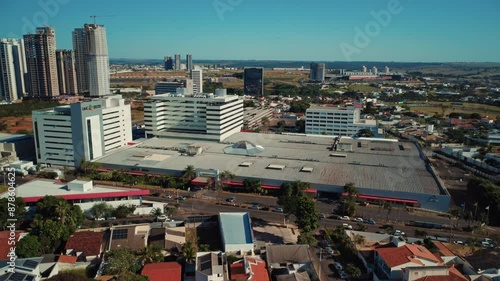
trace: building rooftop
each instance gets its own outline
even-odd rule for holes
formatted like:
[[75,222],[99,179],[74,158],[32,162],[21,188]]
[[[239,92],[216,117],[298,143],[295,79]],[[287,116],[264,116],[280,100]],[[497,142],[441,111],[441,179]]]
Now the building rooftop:
[[297,272],[290,274],[280,275],[276,276],[276,280],[279,281],[310,281],[310,280],[308,272]]
[[[351,181],[359,188],[387,191],[395,191],[436,195],[441,194],[438,184],[432,175],[428,172],[416,146],[412,143],[377,140],[341,138],[342,146],[351,147],[353,151],[330,151],[334,137],[297,135],[245,133],[237,133],[220,142],[185,139],[152,138],[132,147],[126,147],[95,160],[109,168],[141,168],[155,173],[183,171],[188,164],[201,169],[230,170],[240,178],[254,178],[272,181],[292,181],[299,180],[319,185],[336,185],[341,187]],[[234,150],[233,145],[242,142],[249,143],[264,148],[257,155],[225,154],[225,149]],[[201,146],[204,152],[194,157],[182,155],[179,151],[188,146]],[[274,164],[285,166],[282,170],[271,169],[267,167]],[[312,172],[300,172],[304,166],[312,168]],[[394,180],[400,178],[413,180]],[[240,165],[243,163],[251,163],[248,165]]]
[[141,275],[148,277],[150,281],[182,281],[182,268],[180,264],[176,262],[162,262],[160,263],[146,264],[142,270]]
[[109,245],[109,249],[129,248],[133,250],[137,250],[142,249],[146,247],[149,234],[150,230],[150,224],[139,224],[137,225],[115,226],[111,228],[111,231]]
[[[93,189],[85,192],[81,191],[67,189],[67,184],[59,181],[51,180],[43,180],[37,179],[21,185],[16,188],[16,195],[23,198],[26,203],[34,203],[48,195],[65,198],[67,200],[89,199],[128,196],[140,196],[149,194],[149,190],[132,189],[128,188],[122,188],[100,185],[94,185]],[[8,194],[4,193],[0,194],[0,198],[5,198]]]
[[103,240],[104,236],[104,232],[85,231],[76,232],[69,237],[66,243],[65,250],[68,250],[72,249],[76,252],[82,252],[86,257],[93,256],[99,256],[102,251]]
[[475,251],[473,255],[468,256],[464,257],[466,261],[470,263],[473,268],[477,271],[491,269],[500,269],[500,265],[499,261],[500,257],[500,250],[495,248],[493,249],[484,249],[477,251]]
[[270,267],[272,264],[301,263],[307,263],[311,261],[311,258],[309,254],[309,245],[267,245],[266,250],[267,262]]
[[16,134],[0,133],[0,142],[10,142],[18,140],[27,138],[31,138],[33,136],[22,134]]
[[437,264],[442,263],[442,260],[431,253],[428,249],[423,246],[415,244],[406,244],[400,247],[390,246],[383,246],[376,249],[377,252],[380,256],[386,263],[390,267],[396,267],[410,262],[419,265],[424,265],[424,263],[418,259],[424,259],[433,262]]
[[225,244],[253,244],[253,236],[249,213],[241,213],[220,213],[220,224],[221,226],[223,239]]

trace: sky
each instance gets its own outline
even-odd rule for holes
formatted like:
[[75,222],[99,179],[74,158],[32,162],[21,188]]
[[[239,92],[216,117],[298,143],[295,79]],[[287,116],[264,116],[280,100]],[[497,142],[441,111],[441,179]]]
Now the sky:
[[57,49],[72,49],[71,33],[73,29],[93,22],[90,15],[97,15],[96,22],[106,26],[109,58],[158,59],[178,53],[184,57],[187,53],[193,54],[193,60],[201,59],[220,60],[358,61],[433,62],[500,62],[500,34],[499,0],[139,0],[0,0],[0,38],[21,38],[23,34],[33,32],[36,27],[48,25],[56,29]]

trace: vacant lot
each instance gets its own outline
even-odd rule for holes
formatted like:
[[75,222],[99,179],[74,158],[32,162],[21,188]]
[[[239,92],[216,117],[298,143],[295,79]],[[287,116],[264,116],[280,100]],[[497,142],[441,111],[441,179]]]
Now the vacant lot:
[[[478,113],[482,115],[486,115],[494,118],[500,114],[500,107],[492,106],[488,105],[471,103],[453,104],[449,102],[429,102],[428,105],[430,106],[422,107],[418,106],[414,107],[410,107],[412,111],[416,111],[427,114],[434,114],[436,113],[441,114],[448,115],[453,112],[458,113],[465,113],[469,114],[474,113]],[[411,103],[422,104],[422,102],[415,101],[417,102],[407,102],[411,104]]]

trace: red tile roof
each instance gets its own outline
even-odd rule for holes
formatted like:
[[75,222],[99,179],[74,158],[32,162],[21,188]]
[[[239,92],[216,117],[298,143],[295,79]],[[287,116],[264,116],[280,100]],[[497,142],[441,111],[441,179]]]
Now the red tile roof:
[[247,257],[246,260],[250,265],[251,272],[252,276],[252,281],[270,281],[265,261],[259,259],[251,258]]
[[57,262],[66,263],[76,263],[77,261],[77,257],[75,256],[62,255],[58,258]]
[[[5,260],[9,258],[7,256],[11,250],[9,249],[15,245],[10,245],[7,242],[10,236],[11,231],[0,231],[0,241],[2,241],[0,244],[0,260]],[[25,232],[23,231],[16,231],[15,234],[15,239],[16,243],[19,241],[21,234]]]
[[101,254],[101,248],[103,241],[104,232],[84,231],[76,232],[70,237],[66,243],[65,249],[67,250],[72,249],[77,252],[82,252],[86,257],[91,256],[96,256]]
[[444,244],[438,241],[433,241],[433,242],[439,250],[441,256],[455,256],[455,254],[448,249]]
[[442,263],[441,259],[433,255],[429,250],[422,246],[414,244],[405,244],[404,246],[398,247],[382,247],[375,249],[380,256],[386,263],[391,268],[399,266],[407,263],[412,262],[419,265],[424,265],[419,259],[423,259],[428,260],[434,262],[438,264]]
[[234,263],[230,265],[230,271],[231,273],[230,280],[248,280],[248,279],[250,275],[245,273],[245,268],[244,261],[242,260],[235,262]]
[[454,267],[453,266],[449,268],[449,274],[447,275],[442,275],[428,276],[417,279],[414,281],[467,281],[469,280]]
[[176,262],[162,262],[160,263],[146,264],[143,269],[141,275],[148,277],[150,281],[182,281],[182,268],[180,264]]

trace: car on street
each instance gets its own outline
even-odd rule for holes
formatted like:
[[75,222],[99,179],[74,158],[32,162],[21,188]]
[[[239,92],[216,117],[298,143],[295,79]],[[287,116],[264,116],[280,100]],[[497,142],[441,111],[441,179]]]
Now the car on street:
[[345,220],[350,221],[350,220],[349,216],[343,216],[339,218],[341,219],[339,220]]
[[184,196],[180,196],[176,198],[178,199],[176,200],[182,201],[186,200],[186,197]]
[[96,220],[94,221],[103,221],[106,219],[103,217],[99,217],[94,219]]
[[351,227],[353,226],[345,223],[341,225],[343,226],[343,227],[347,229],[352,230],[353,228]]
[[376,224],[376,222],[371,218],[367,220],[365,220],[365,223],[370,224]]
[[274,210],[275,212],[282,213],[284,212],[283,208],[279,207],[275,207]]
[[260,206],[257,204],[255,204],[251,206],[250,209],[259,210],[260,210]]
[[346,279],[347,278],[347,274],[343,271],[341,271],[340,270],[339,275],[341,279]]
[[353,220],[353,221],[358,222],[364,222],[363,218],[359,217],[358,217],[354,219]]
[[460,240],[456,240],[452,242],[455,244],[460,245],[464,245],[464,242]]
[[395,230],[395,233],[394,231],[393,236],[404,236],[405,234],[405,233],[399,230]]
[[338,262],[334,262],[333,265],[337,271],[342,271],[343,269],[342,265]]
[[168,194],[166,195],[164,195],[163,198],[171,199],[172,197],[172,195]]
[[324,213],[320,213],[319,216],[320,219],[326,218],[326,215]]
[[334,250],[330,247],[326,247],[325,250],[328,255],[333,255],[334,254]]
[[236,197],[230,197],[226,199],[226,202],[230,203],[234,203],[236,199],[234,198]]

